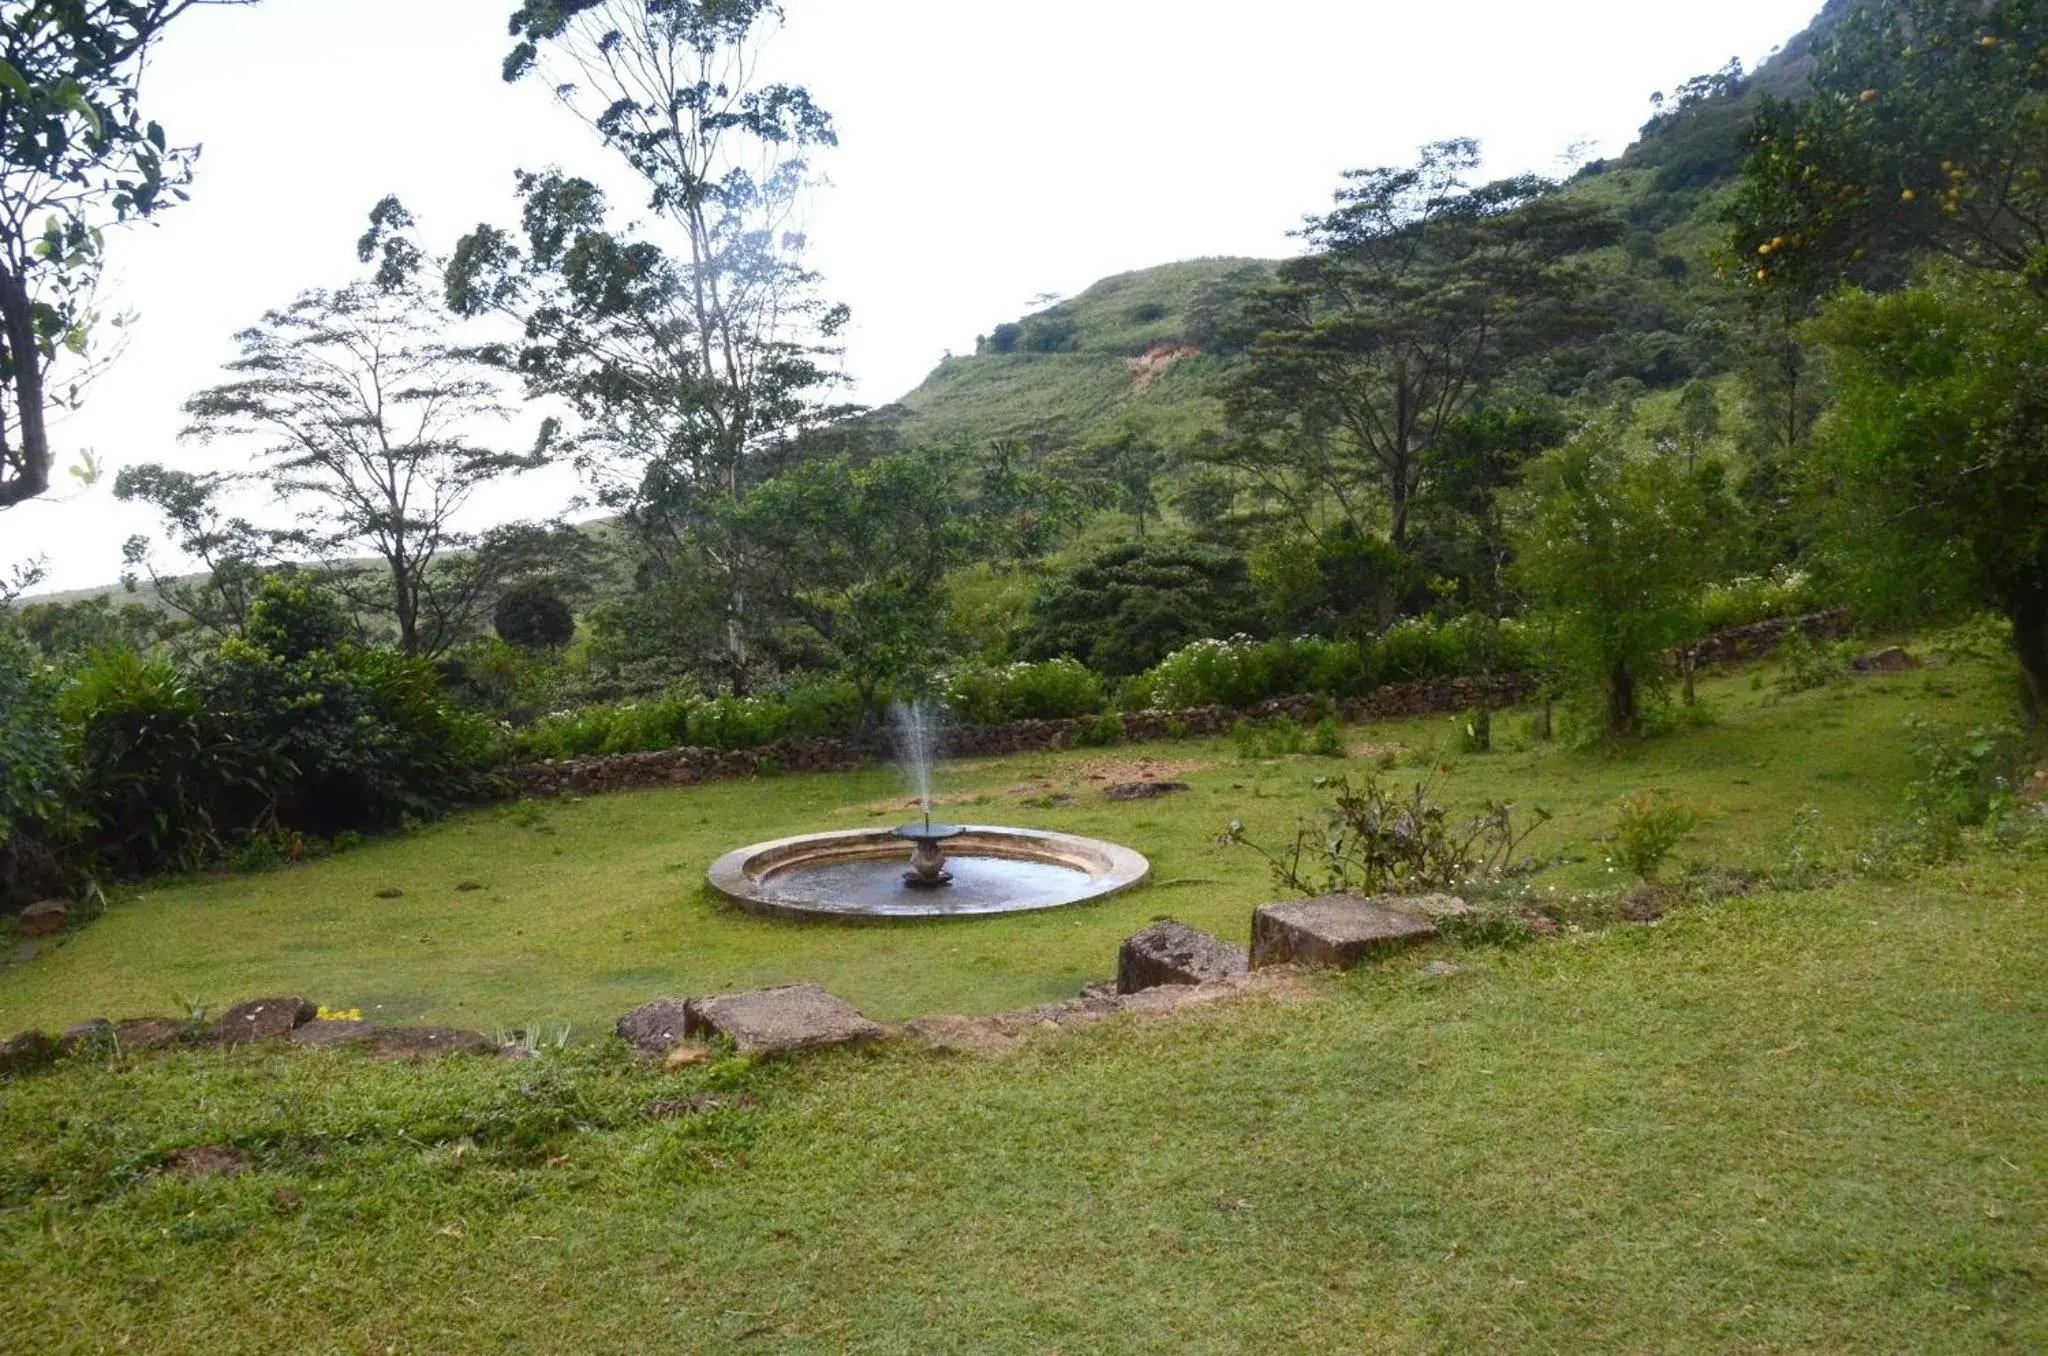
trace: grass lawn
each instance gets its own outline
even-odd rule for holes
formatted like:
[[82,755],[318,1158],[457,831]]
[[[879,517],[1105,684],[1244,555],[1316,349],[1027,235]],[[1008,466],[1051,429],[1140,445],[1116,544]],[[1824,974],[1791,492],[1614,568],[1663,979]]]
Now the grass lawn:
[[[1740,899],[1518,950],[1444,951],[1463,972],[1431,979],[1415,953],[1316,986],[1310,997],[1044,1037],[994,1061],[941,1056],[898,1045],[775,1066],[732,1060],[671,1075],[634,1071],[609,1046],[585,1045],[537,1065],[457,1060],[426,1068],[294,1050],[190,1051],[73,1064],[0,1088],[0,1351],[48,1353],[831,1352],[2027,1352],[2048,1349],[2048,973],[2038,859],[1984,856],[1903,882]],[[196,1180],[157,1169],[168,1153],[200,1143],[240,1149],[246,1171]],[[655,1120],[649,1104],[715,1097],[696,1115]]]
[[[1273,844],[1329,798],[1314,780],[1363,765],[1311,758],[1245,763],[1223,739],[1026,757],[946,767],[940,781],[961,818],[1109,837],[1149,855],[1155,884],[1125,897],[1043,915],[945,925],[851,928],[758,919],[721,905],[702,885],[702,871],[726,849],[787,834],[876,824],[906,815],[899,773],[789,777],[477,812],[328,860],[274,872],[177,883],[118,896],[107,916],[29,963],[0,973],[0,1032],[108,1017],[178,1013],[177,994],[218,1008],[251,997],[288,992],[374,1017],[497,1029],[538,1021],[571,1023],[581,1037],[607,1033],[616,1015],[653,996],[817,981],[882,1021],[941,1011],[977,1016],[1071,996],[1085,982],[1111,974],[1121,938],[1168,914],[1244,943],[1252,908],[1277,896],[1264,864],[1251,852],[1214,842],[1232,818]],[[1356,744],[1409,749],[1395,775],[1405,783],[1441,765],[1442,795],[1461,808],[1495,798],[1548,808],[1558,817],[1529,844],[1543,858],[1578,858],[1536,878],[1539,891],[1611,888],[1600,842],[1621,794],[1650,787],[1676,789],[1702,810],[1704,822],[1680,855],[1736,864],[1773,857],[1804,807],[1819,810],[1828,832],[1847,838],[1896,813],[1911,763],[1902,720],[1910,711],[1963,726],[1996,710],[1994,676],[1962,666],[1928,677],[1869,680],[1782,699],[1739,678],[1707,685],[1718,724],[1676,733],[1618,756],[1555,747],[1463,757],[1447,753],[1455,728],[1443,719],[1354,729]],[[1179,768],[1192,793],[1134,806],[1109,804],[1089,772],[1148,756]],[[1515,745],[1523,720],[1497,721],[1503,746]]]

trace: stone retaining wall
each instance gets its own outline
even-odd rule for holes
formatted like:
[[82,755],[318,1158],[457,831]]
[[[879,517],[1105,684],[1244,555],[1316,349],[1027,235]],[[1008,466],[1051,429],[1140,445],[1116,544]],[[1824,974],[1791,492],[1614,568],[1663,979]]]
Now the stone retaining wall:
[[1856,630],[1854,618],[1847,608],[1837,608],[1790,618],[1777,618],[1713,632],[1693,647],[1700,665],[1715,665],[1760,658],[1768,654],[1798,629],[1811,641],[1843,639]]
[[[659,751],[507,765],[497,772],[519,799],[690,785],[768,773],[851,771],[889,752],[883,741],[788,740],[742,751],[689,747]],[[1243,711],[1219,706],[1122,714],[1123,740],[1142,742],[1220,735],[1242,720],[1256,722],[1287,716],[1302,720],[1333,705],[1341,718],[1353,723],[1466,711],[1484,704],[1502,709],[1535,693],[1534,677],[1517,674],[1490,678],[1460,678],[1385,687],[1364,697],[1334,702],[1308,695],[1273,700]],[[941,736],[944,757],[989,757],[1083,746],[1095,732],[1100,717],[952,727]]]

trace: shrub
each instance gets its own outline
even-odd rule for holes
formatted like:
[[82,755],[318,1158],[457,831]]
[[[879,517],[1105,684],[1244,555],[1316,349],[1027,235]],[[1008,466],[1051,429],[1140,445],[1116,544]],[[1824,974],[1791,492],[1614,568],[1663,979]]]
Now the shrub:
[[1082,747],[1109,747],[1123,742],[1126,733],[1121,717],[1114,713],[1105,713],[1087,724],[1080,732],[1078,741]]
[[1069,719],[1101,712],[1106,702],[1102,680],[1084,665],[1073,659],[1057,659],[1041,663],[1017,663],[999,667],[973,666],[953,670],[941,680],[940,700],[954,718],[974,724],[991,725],[1013,720]]
[[223,853],[237,836],[271,827],[279,798],[296,770],[288,755],[264,741],[238,738],[232,724],[213,710],[206,694],[168,661],[143,659],[130,651],[105,651],[94,656],[78,671],[62,696],[61,710],[80,775],[79,804],[85,819],[89,854],[114,873],[135,874],[194,869]]
[[316,652],[332,650],[353,639],[356,627],[339,601],[306,576],[267,577],[250,609],[243,635],[253,646],[292,661]]
[[1809,574],[1787,565],[1779,565],[1766,576],[1749,576],[1710,586],[1704,591],[1700,618],[1705,629],[1714,630],[1796,615],[1815,610],[1821,605]]
[[557,591],[543,581],[532,580],[515,585],[499,598],[494,611],[494,629],[498,637],[509,644],[530,650],[557,648],[568,644],[574,637],[576,627],[573,610]]
[[1344,777],[1330,784],[1337,795],[1322,824],[1301,826],[1291,847],[1272,853],[1246,838],[1242,824],[1234,821],[1222,836],[1225,844],[1246,846],[1264,856],[1280,886],[1310,896],[1351,892],[1371,896],[1448,890],[1499,878],[1511,868],[1522,845],[1551,816],[1539,808],[1528,825],[1517,826],[1513,805],[1488,803],[1479,815],[1460,824],[1426,782],[1418,782],[1406,797],[1388,792],[1376,775],[1369,775],[1357,789]]
[[1977,828],[2009,812],[2016,803],[2016,787],[2024,746],[2017,733],[2006,727],[1981,727],[1962,732],[1940,723],[1909,718],[1906,723],[1918,774],[1906,793],[1916,824],[1929,825],[1946,819],[1960,828]]
[[1028,659],[1075,658],[1097,673],[1120,677],[1144,672],[1179,648],[1202,637],[1230,634],[1250,627],[1257,613],[1245,559],[1231,552],[1197,543],[1140,542],[1117,546],[1048,581],[1034,600],[1021,646]]
[[1317,723],[1314,731],[1313,752],[1318,756],[1334,758],[1348,757],[1348,749],[1342,724],[1335,716],[1326,716]]
[[58,680],[54,671],[42,663],[31,647],[0,626],[0,903],[25,902],[40,892],[57,888],[61,876],[50,840],[69,829],[76,786],[73,766],[67,756],[57,711]]
[[1697,824],[1697,815],[1690,806],[1665,792],[1639,792],[1623,798],[1619,804],[1613,839],[1612,860],[1646,882],[1653,881],[1667,857]]
[[1801,630],[1794,629],[1779,647],[1777,657],[1785,669],[1777,681],[1778,688],[1785,693],[1797,693],[1822,688],[1845,674],[1846,666],[1832,648],[1813,644]]

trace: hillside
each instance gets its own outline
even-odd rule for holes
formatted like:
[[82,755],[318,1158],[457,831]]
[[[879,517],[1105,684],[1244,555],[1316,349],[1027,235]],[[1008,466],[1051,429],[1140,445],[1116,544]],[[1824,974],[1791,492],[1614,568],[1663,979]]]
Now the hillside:
[[[1050,449],[1084,442],[1130,424],[1166,444],[1182,443],[1221,424],[1215,384],[1230,359],[1215,351],[1216,326],[1245,286],[1271,279],[1276,261],[1200,258],[1112,276],[1064,302],[994,327],[971,356],[949,357],[900,402],[876,413],[909,443],[1020,438]],[[1718,218],[1744,161],[1743,131],[1764,96],[1795,96],[1805,89],[1816,45],[1856,0],[1829,0],[1814,22],[1753,72],[1705,74],[1674,93],[1622,156],[1585,166],[1563,192],[1611,206],[1627,221],[1627,239],[1598,260],[1615,288],[1613,331],[1570,362],[1540,376],[1556,395],[1606,395],[1612,383],[1631,379],[1651,394],[1727,370],[1730,355],[1698,316],[1725,308],[1731,299],[1714,281],[1715,256],[1726,230]]]

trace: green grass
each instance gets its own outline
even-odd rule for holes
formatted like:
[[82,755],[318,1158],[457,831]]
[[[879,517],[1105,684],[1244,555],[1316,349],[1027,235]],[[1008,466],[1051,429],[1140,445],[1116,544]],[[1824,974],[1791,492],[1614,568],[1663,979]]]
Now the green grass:
[[[906,813],[904,781],[889,767],[851,776],[796,776],[477,812],[325,861],[263,874],[186,881],[117,896],[107,916],[26,965],[0,972],[0,1031],[177,1011],[176,994],[219,1007],[250,997],[288,992],[371,1016],[492,1028],[538,1019],[572,1023],[583,1037],[607,1032],[615,1016],[649,997],[817,981],[881,1020],[945,1011],[979,1016],[1070,996],[1085,982],[1110,974],[1120,939],[1167,914],[1243,943],[1252,908],[1277,896],[1261,860],[1214,841],[1227,822],[1241,820],[1254,840],[1276,845],[1329,799],[1315,779],[1365,767],[1309,757],[1247,764],[1221,739],[947,765],[939,783],[960,818],[1082,833],[1126,843],[1152,858],[1155,883],[1128,896],[1049,914],[930,927],[803,926],[755,918],[721,905],[702,885],[703,870],[727,849],[791,833],[886,823]],[[1844,841],[1895,815],[1911,767],[1902,720],[1910,712],[1968,724],[1995,704],[1993,679],[1974,670],[1947,670],[1940,698],[1920,676],[1847,684],[1783,701],[1730,678],[1704,688],[1720,720],[1613,755],[1546,745],[1471,757],[1453,755],[1455,723],[1440,719],[1353,730],[1353,742],[1406,747],[1401,781],[1434,776],[1452,805],[1473,811],[1490,798],[1546,808],[1558,816],[1529,845],[1542,858],[1576,858],[1535,878],[1539,892],[1613,889],[1598,838],[1612,828],[1616,799],[1637,789],[1675,789],[1701,810],[1703,823],[1678,856],[1737,865],[1769,859],[1808,806]],[[1133,807],[1107,803],[1089,768],[1143,756],[1191,765],[1192,793]],[[1523,717],[1497,719],[1498,741],[1512,746]],[[1073,803],[1046,808],[1044,797],[1063,792]]]
[[[187,1052],[68,1066],[0,1089],[0,1350],[11,1352],[1123,1352],[2018,1352],[2048,1345],[2048,1139],[2048,969],[2037,862],[1987,858],[1897,884],[1744,899],[1520,951],[1453,952],[1462,974],[1431,980],[1414,954],[1318,986],[1311,998],[1045,1038],[992,1062],[894,1048],[787,1064],[648,1074],[595,1047],[538,1066],[465,1061],[427,1069],[291,1051]],[[196,1144],[232,1144],[249,1159],[242,1175],[192,1180],[155,1170],[168,1152]],[[708,1092],[726,1102],[703,1115],[655,1122],[644,1105]]]

